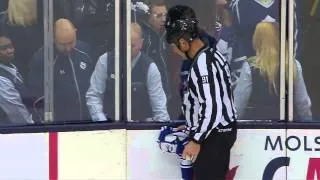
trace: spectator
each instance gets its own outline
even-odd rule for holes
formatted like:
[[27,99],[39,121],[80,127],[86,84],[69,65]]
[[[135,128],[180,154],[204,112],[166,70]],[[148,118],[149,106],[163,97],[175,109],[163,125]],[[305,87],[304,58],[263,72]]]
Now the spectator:
[[228,2],[225,0],[216,0],[216,13],[217,11],[216,20],[216,33],[217,43],[216,47],[223,55],[230,65],[231,69],[232,89],[234,89],[238,82],[237,81],[241,74],[241,70],[249,67],[246,56],[243,56],[243,49],[242,44],[237,42],[237,36],[235,27],[232,16],[227,8]]
[[164,28],[164,23],[166,18],[167,10],[166,5],[163,0],[153,0],[148,3],[150,8],[149,13],[142,21],[141,24],[143,35],[144,42],[142,51],[146,53],[146,55],[152,58],[157,66],[159,70],[161,75],[162,85],[167,96],[168,100],[170,100],[171,96],[169,89],[168,69],[167,60],[167,45],[163,38],[165,33]]
[[[250,68],[243,69],[236,88],[234,92],[235,102],[237,110],[241,119],[272,119],[276,120],[279,119],[280,110],[279,103],[280,85],[279,81],[280,53],[280,45],[279,26],[277,23],[267,22],[262,22],[257,24],[253,37],[253,46],[257,55],[249,58]],[[299,119],[306,120],[312,120],[311,103],[303,78],[301,64],[296,60],[294,64],[294,106]],[[286,63],[289,61],[286,58]],[[287,75],[285,80],[288,80]]]
[[9,125],[20,125],[33,124],[34,122],[31,114],[28,109],[32,107],[32,102],[30,102],[29,96],[26,90],[23,80],[16,67],[12,62],[15,57],[15,49],[11,41],[6,35],[0,34],[0,126]]
[[[85,43],[77,40],[75,27],[68,19],[60,19],[55,22],[55,27],[54,40],[55,44],[54,57],[54,116],[56,121],[66,121],[89,120],[89,114],[85,105],[85,94],[88,89],[90,78],[92,71],[92,61],[89,53],[91,48]],[[44,86],[43,79],[44,73],[43,69],[44,65],[44,51],[42,47],[35,53],[32,61],[30,64],[30,69],[28,83],[29,88],[36,97],[43,99],[43,90]]]
[[234,50],[234,38],[235,38],[233,30],[234,29],[232,20],[231,15],[229,12],[226,8],[227,2],[226,0],[217,0],[216,3],[216,31],[216,36],[215,36],[218,42],[217,45],[218,50],[220,51],[229,63],[230,64],[233,58],[232,54]]
[[[132,83],[132,120],[141,120],[143,121],[151,117],[153,121],[169,121],[169,116],[167,112],[166,101],[166,97],[162,86],[160,72],[152,59],[140,51],[143,43],[141,27],[135,23],[131,23],[131,37]],[[109,52],[101,56],[98,61],[91,78],[90,87],[86,95],[88,108],[90,112],[91,116],[94,121],[104,121],[111,118],[114,118],[114,94],[115,90],[114,81],[114,52]]]
[[73,23],[74,23],[78,30],[78,39],[85,42],[89,44],[92,49],[93,60],[96,61],[100,55],[104,53],[108,50],[113,50],[114,48],[114,0],[58,0],[54,0],[54,14],[56,19],[63,18],[69,19]]

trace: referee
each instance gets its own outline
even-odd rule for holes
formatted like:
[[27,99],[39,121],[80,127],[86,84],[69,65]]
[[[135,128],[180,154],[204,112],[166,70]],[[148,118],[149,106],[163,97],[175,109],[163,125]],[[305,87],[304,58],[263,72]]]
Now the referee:
[[194,162],[194,173],[197,180],[223,180],[228,172],[230,157],[230,150],[236,139],[236,115],[231,88],[230,68],[227,62],[214,46],[210,46],[207,39],[200,35],[200,30],[198,27],[198,21],[193,10],[189,6],[178,5],[171,8],[168,12],[167,18],[165,26],[167,32],[166,37],[167,42],[176,48],[187,57],[193,61],[190,69],[187,83],[187,87],[183,95],[183,111],[187,121],[187,129],[190,133],[190,141],[185,147],[183,154],[183,158],[191,157]]

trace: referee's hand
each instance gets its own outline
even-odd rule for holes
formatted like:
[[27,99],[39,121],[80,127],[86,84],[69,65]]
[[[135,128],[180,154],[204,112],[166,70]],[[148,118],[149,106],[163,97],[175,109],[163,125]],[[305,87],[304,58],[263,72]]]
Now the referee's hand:
[[200,144],[198,144],[192,141],[190,141],[185,147],[182,155],[184,159],[188,159],[189,156],[193,162],[195,161],[200,151]]

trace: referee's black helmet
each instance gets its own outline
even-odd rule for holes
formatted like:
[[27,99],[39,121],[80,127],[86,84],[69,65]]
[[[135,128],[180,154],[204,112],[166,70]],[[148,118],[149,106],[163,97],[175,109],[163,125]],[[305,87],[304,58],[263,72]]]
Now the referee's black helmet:
[[196,15],[193,9],[188,6],[180,5],[176,5],[169,9],[166,20],[165,24],[166,34],[166,39],[169,44],[175,43],[176,44],[180,38],[184,38],[188,41],[193,41],[191,40],[197,37],[198,37],[198,21],[196,17]]

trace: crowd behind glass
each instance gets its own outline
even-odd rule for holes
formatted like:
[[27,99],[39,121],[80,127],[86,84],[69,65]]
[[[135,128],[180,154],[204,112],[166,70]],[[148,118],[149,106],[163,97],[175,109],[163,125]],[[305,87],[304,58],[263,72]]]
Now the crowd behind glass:
[[[181,113],[181,98],[186,85],[189,67],[192,63],[186,56],[183,60],[177,53],[165,40],[164,24],[168,9],[172,6],[178,4],[186,4],[194,8],[204,32],[204,37],[209,39],[208,43],[213,43],[228,61],[232,69],[233,92],[237,111],[238,119],[249,120],[273,120],[277,122],[280,117],[280,24],[280,0],[214,0],[195,1],[189,0],[132,0],[131,5],[131,74],[131,112],[133,121],[142,122],[166,122],[185,119]],[[54,122],[99,121],[108,121],[113,122],[115,118],[115,71],[114,24],[115,7],[114,0],[54,0],[54,38]],[[43,7],[43,0],[2,0],[0,12],[0,122],[1,126],[36,124],[44,122],[44,56]],[[295,18],[295,32],[294,46],[295,50],[294,75],[294,121],[316,121],[320,108],[311,106],[311,99],[318,104],[317,93],[309,94],[302,71],[304,63],[301,58],[304,54],[303,41],[302,35],[307,24],[299,18]],[[303,6],[299,4],[297,0],[295,5],[296,17],[302,17],[310,5]],[[318,17],[317,10],[312,16],[308,14],[310,19]],[[307,83],[315,83],[308,77]],[[120,78],[120,83],[126,82]]]

